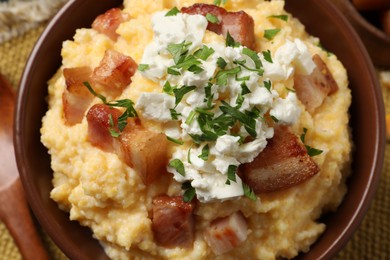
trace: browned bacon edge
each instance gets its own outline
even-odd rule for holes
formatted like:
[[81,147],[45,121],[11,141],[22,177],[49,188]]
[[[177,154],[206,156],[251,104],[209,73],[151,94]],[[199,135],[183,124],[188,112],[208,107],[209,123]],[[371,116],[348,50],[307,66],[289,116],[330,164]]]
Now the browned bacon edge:
[[238,211],[226,217],[215,219],[206,230],[204,233],[205,240],[216,255],[220,255],[229,251],[239,246],[243,242],[247,239],[248,229],[246,221],[243,215],[240,211]]
[[195,4],[188,7],[182,7],[181,12],[189,14],[199,14],[205,16],[209,13],[217,17],[220,23],[213,23],[209,22],[207,29],[216,33],[226,36],[228,31],[234,40],[249,48],[254,50],[256,47],[256,43],[254,31],[254,22],[253,18],[244,11],[234,12],[227,12],[224,8],[213,5],[207,4]]
[[294,88],[296,92],[298,98],[305,106],[307,110],[311,114],[315,112],[316,108],[320,107],[324,101],[326,97],[333,94],[338,90],[338,86],[335,80],[325,62],[321,58],[318,54],[313,55],[313,60],[316,65],[316,67],[310,75],[305,75],[295,74],[294,79]]
[[100,33],[104,34],[114,41],[116,41],[119,35],[116,32],[116,31],[120,24],[126,21],[130,20],[130,16],[127,14],[121,11],[121,9],[117,8],[113,8],[100,15],[96,18],[92,24],[92,28],[99,32]]
[[63,108],[65,123],[71,126],[81,122],[85,115],[85,113],[89,106],[93,98],[93,96],[83,84],[83,82],[87,81],[91,81],[92,69],[86,66],[87,67],[65,68],[63,69],[63,73],[65,80],[66,88],[63,93],[62,98],[63,104]]
[[240,175],[244,182],[248,184],[257,194],[282,190],[294,186],[307,180],[319,172],[320,169],[308,154],[306,149],[299,138],[292,133],[286,126],[276,126],[275,129],[274,137],[269,140],[265,149],[250,163],[241,165],[239,169]]
[[155,242],[159,245],[167,248],[180,247],[191,247],[194,239],[194,220],[193,211],[196,205],[192,202],[183,202],[183,197],[181,196],[171,197],[164,195],[153,198],[152,228]]

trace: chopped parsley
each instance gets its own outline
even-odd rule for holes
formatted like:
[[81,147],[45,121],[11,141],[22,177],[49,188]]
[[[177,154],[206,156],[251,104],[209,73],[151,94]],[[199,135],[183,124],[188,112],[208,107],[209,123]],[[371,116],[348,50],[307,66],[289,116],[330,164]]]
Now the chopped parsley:
[[251,93],[251,92],[247,86],[245,82],[245,81],[241,84],[242,92],[241,90],[241,95],[245,95]]
[[185,94],[186,94],[195,89],[196,89],[196,86],[183,86],[180,88],[175,88],[173,91],[174,94],[176,99],[175,102],[176,105],[180,103]]
[[185,176],[185,170],[183,162],[179,159],[172,159],[174,160],[170,161],[168,166],[174,168],[180,175]]
[[184,190],[183,199],[184,202],[191,202],[195,196],[196,194],[195,187],[194,189],[189,181],[183,183],[181,188]]
[[225,69],[226,65],[227,67],[227,62],[221,57],[220,56],[217,60],[217,64],[220,69]]
[[264,59],[270,63],[273,63],[273,60],[272,59],[270,50],[266,50],[268,51],[264,51],[262,52]]
[[138,69],[140,71],[144,71],[148,69],[149,69],[150,65],[149,67],[149,64],[139,64]]
[[235,41],[233,37],[230,34],[228,30],[226,38],[226,46],[229,47],[237,47],[241,46],[241,44]]
[[177,139],[167,136],[167,140],[168,140],[174,143],[179,145],[183,145],[185,143],[182,141]]
[[168,74],[177,76],[181,75],[181,73],[173,68],[172,67],[168,67],[167,72]]
[[222,4],[223,5],[225,5],[226,4],[228,0],[214,0],[214,5],[218,5],[218,6]]
[[284,21],[288,21],[288,15],[272,15],[267,18],[274,18],[279,19]]
[[243,124],[246,130],[252,137],[256,137],[257,136],[256,129],[256,123],[255,119],[240,111],[238,109],[231,106],[227,103],[224,101],[222,101],[222,105],[219,107],[222,112],[229,115]]
[[209,146],[207,143],[202,149],[202,151],[200,155],[198,157],[203,160],[206,161],[208,160],[210,149],[209,150]]
[[163,92],[170,95],[174,95],[173,89],[174,91],[175,87],[171,86],[171,85],[168,80],[167,82],[166,80],[166,82],[163,87]]
[[243,182],[242,184],[244,193],[244,197],[245,196],[250,199],[254,201],[256,201],[257,197],[253,190],[246,184]]
[[180,14],[180,10],[176,7],[173,8],[169,11],[167,12],[165,16],[176,16],[179,12]]
[[216,24],[220,23],[219,19],[214,15],[210,13],[207,13],[206,15],[206,19],[211,23]]
[[305,146],[309,156],[311,157],[319,155],[324,151],[317,149],[305,144],[305,140],[307,132],[308,131],[307,128],[303,128],[303,132],[300,137],[300,138],[302,142]]
[[240,67],[236,67],[231,69],[225,70],[221,70],[217,73],[216,77],[216,81],[217,85],[222,86],[227,85],[229,75],[235,75],[242,71]]
[[273,40],[273,38],[282,30],[277,28],[275,29],[270,29],[264,30],[264,37],[269,40]]
[[208,46],[204,45],[203,47],[198,50],[194,53],[194,56],[202,60],[206,61],[215,51],[213,48],[209,48]]
[[179,118],[177,117],[181,116],[181,113],[179,113],[174,109],[170,109],[170,112],[172,120],[179,120]]
[[259,57],[256,52],[248,48],[244,48],[242,52],[245,56],[246,55],[251,58],[255,65],[256,69],[260,69],[262,66],[262,64]]
[[236,176],[237,168],[239,168],[235,165],[229,165],[228,168],[227,174],[227,178],[228,178],[226,182],[227,186],[228,184],[229,186],[231,181],[236,182]]
[[[124,99],[108,102],[106,97],[96,92],[95,91],[92,87],[89,82],[83,82],[83,83],[92,94],[97,97],[106,105],[110,107],[118,107],[125,108],[125,109],[121,116],[118,117],[118,129],[122,132],[126,126],[127,124],[127,119],[133,117],[138,117],[136,110],[134,108],[134,103],[132,100],[128,99]],[[115,133],[112,133],[114,137],[117,137]]]
[[262,82],[264,83],[264,87],[271,93],[272,82],[269,80]]

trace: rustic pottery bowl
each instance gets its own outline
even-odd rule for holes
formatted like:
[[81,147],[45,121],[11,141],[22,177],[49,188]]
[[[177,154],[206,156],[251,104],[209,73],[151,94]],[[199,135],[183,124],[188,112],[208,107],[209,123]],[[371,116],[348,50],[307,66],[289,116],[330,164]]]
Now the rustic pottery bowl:
[[372,60],[375,66],[386,69],[390,69],[390,36],[383,31],[378,28],[367,20],[365,16],[357,10],[350,0],[332,0],[339,9],[345,16],[349,21],[359,35],[365,45]]
[[[340,13],[328,0],[287,0],[286,5],[287,9],[300,19],[310,33],[321,38],[324,47],[338,56],[348,70],[353,99],[352,105],[350,109],[352,134],[355,147],[353,157],[353,172],[348,181],[348,193],[338,210],[324,217],[323,221],[327,224],[327,230],[306,254],[301,254],[296,258],[305,259],[331,258],[342,249],[358,226],[366,212],[372,199],[378,183],[383,160],[384,148],[384,108],[380,90],[371,61],[363,45],[355,32]],[[50,167],[50,158],[47,151],[40,142],[40,134],[41,120],[47,109],[47,82],[61,65],[60,49],[63,41],[72,38],[76,28],[88,27],[97,15],[112,7],[122,5],[120,0],[71,0],[54,18],[43,33],[32,52],[21,80],[15,119],[15,140],[17,161],[21,177],[30,205],[43,228],[70,259],[108,259],[97,240],[93,239],[90,230],[69,219],[68,214],[60,210],[50,198],[52,171]]]

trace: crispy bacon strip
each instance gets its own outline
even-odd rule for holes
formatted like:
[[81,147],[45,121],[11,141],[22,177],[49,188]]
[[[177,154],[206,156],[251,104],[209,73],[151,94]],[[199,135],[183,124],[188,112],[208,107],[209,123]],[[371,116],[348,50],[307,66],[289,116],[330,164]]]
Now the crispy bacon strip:
[[189,7],[183,7],[181,10],[182,13],[192,14],[190,15],[199,14],[205,16],[208,14],[212,14],[218,18],[219,23],[213,23],[209,22],[208,25],[207,29],[218,34],[222,34],[222,21],[224,16],[227,12],[225,9],[215,5],[197,3]]
[[294,79],[294,86],[298,98],[305,106],[309,113],[314,113],[315,109],[321,106],[325,98],[329,95],[333,94],[338,90],[338,86],[331,73],[327,66],[318,54],[313,56],[313,60],[316,65],[316,67],[310,75],[305,75],[295,74]]
[[209,21],[207,29],[216,33],[224,35],[226,37],[228,31],[234,40],[251,49],[256,49],[256,44],[254,32],[254,21],[252,17],[243,11],[237,12],[228,12],[223,8],[214,5],[206,4],[195,4],[189,7],[183,7],[180,12],[191,14],[200,14],[205,16],[209,13],[212,14],[218,18],[219,23],[215,24],[210,22]]
[[242,213],[238,211],[229,216],[212,221],[208,229],[205,231],[204,236],[206,241],[216,255],[220,255],[229,251],[239,246],[243,242],[247,239],[248,229],[246,221]]
[[307,180],[319,172],[319,168],[307,153],[306,149],[298,137],[293,134],[286,126],[277,126],[275,129],[274,137],[268,141],[266,148],[250,163],[241,165],[240,170],[240,175],[245,183],[247,183],[257,194],[282,190],[294,186]]
[[256,44],[254,32],[254,21],[252,17],[242,10],[238,12],[228,12],[223,18],[222,34],[226,37],[228,31],[237,43],[238,42],[247,47],[254,50],[256,48]]
[[171,197],[164,195],[153,198],[153,209],[152,228],[155,240],[158,245],[169,248],[176,247],[191,247],[194,239],[194,220],[193,211],[195,207],[195,203],[189,203],[183,202],[183,197],[181,196]]
[[109,49],[110,50],[106,50],[105,54],[98,67],[95,68],[92,76],[95,82],[99,83],[105,87],[105,91],[110,93],[115,96],[120,94],[124,88],[128,86],[131,82],[131,78],[137,70],[137,65],[135,61],[130,57],[123,54],[117,51]]
[[116,32],[116,31],[120,24],[126,21],[130,20],[130,16],[127,14],[121,11],[121,9],[117,8],[113,8],[100,15],[96,18],[92,24],[92,28],[101,33],[104,34],[114,41],[116,41],[119,35]]
[[145,184],[147,185],[151,183],[160,176],[165,173],[168,159],[167,156],[168,144],[165,134],[153,132],[139,126],[131,127],[127,126],[119,138],[125,162],[137,172]]
[[[118,123],[118,118],[121,114],[121,111],[115,108],[112,108],[106,105],[102,104],[96,104],[90,108],[87,114],[88,130],[88,141],[93,145],[103,150],[111,152],[117,152],[117,140],[113,138],[110,132],[110,128],[118,133],[119,131],[117,127]],[[110,122],[110,117],[112,118],[112,122]]]
[[67,68],[63,69],[63,73],[65,80],[66,88],[62,95],[63,105],[63,109],[65,121],[66,125],[74,125],[80,123],[82,120],[88,107],[93,99],[93,96],[83,84],[82,82],[91,81],[92,69],[89,67],[78,67],[74,68]]

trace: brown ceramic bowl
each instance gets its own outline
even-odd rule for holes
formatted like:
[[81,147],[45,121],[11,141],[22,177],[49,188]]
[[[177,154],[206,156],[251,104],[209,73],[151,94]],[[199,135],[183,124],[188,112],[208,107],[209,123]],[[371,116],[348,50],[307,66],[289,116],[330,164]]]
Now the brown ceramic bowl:
[[332,0],[339,9],[345,16],[349,21],[355,29],[361,38],[366,47],[373,62],[375,66],[386,69],[390,69],[390,36],[378,28],[367,20],[355,7],[350,0]]
[[[302,21],[310,33],[321,38],[322,44],[329,50],[337,55],[348,70],[353,99],[350,110],[351,124],[355,147],[353,167],[353,173],[348,182],[349,191],[342,204],[337,211],[322,218],[327,225],[327,230],[311,248],[310,252],[297,256],[302,259],[312,259],[331,258],[342,249],[358,226],[366,212],[376,190],[383,161],[385,133],[384,122],[384,108],[380,90],[371,61],[359,38],[345,19],[329,1],[319,0],[287,0],[287,9]],[[111,7],[121,5],[121,0],[71,0],[50,23],[38,41],[29,59],[21,81],[15,120],[15,140],[17,161],[21,177],[30,205],[43,228],[68,257],[75,259],[108,259],[97,240],[93,239],[90,231],[76,222],[69,221],[68,214],[58,209],[57,205],[49,197],[51,187],[52,171],[50,167],[50,158],[46,150],[40,142],[40,134],[41,120],[47,109],[47,82],[54,74],[59,67],[61,61],[60,50],[63,41],[72,37],[76,28],[88,27],[96,16]]]

